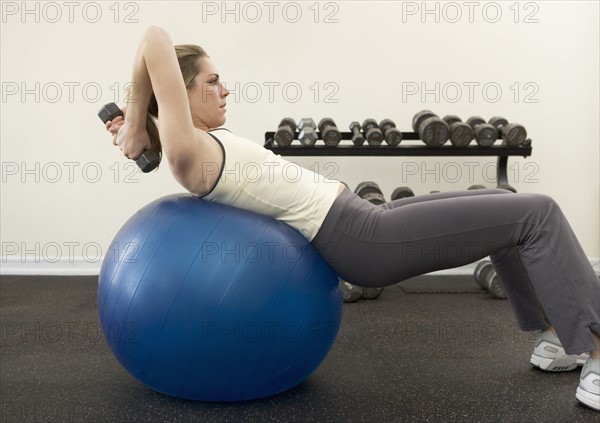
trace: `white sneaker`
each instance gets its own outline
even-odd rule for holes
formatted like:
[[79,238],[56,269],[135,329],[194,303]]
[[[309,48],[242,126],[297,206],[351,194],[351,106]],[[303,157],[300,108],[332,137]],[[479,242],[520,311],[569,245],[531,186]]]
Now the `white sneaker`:
[[576,392],[576,398],[582,403],[595,410],[600,411],[600,359],[591,359],[591,358],[586,361],[581,373],[579,385]]
[[545,371],[570,371],[574,369],[578,366],[583,366],[589,358],[589,354],[585,353],[577,355],[567,355],[565,351],[556,335],[550,329],[539,333],[534,351],[530,359],[531,364]]

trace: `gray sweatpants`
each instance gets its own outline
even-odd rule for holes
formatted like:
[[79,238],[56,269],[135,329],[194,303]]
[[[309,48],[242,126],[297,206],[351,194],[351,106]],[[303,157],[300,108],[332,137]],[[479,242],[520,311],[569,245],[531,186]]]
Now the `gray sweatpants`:
[[465,265],[490,255],[522,330],[540,330],[553,326],[567,353],[577,354],[596,350],[590,330],[600,336],[600,282],[556,201],[545,195],[520,193],[516,194],[497,189],[462,191],[429,194],[401,199],[377,206],[359,197],[346,188],[335,200],[312,244],[342,279],[359,286],[384,287],[424,273]]

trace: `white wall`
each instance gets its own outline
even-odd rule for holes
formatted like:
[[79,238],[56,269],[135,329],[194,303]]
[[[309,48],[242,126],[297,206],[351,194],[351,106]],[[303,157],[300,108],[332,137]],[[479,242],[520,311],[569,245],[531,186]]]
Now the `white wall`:
[[[152,23],[168,30],[175,43],[195,43],[207,48],[232,93],[228,103],[228,129],[262,143],[265,131],[272,130],[281,117],[331,116],[345,129],[351,120],[393,118],[401,130],[409,131],[412,114],[426,107],[440,114],[502,116],[525,125],[533,141],[533,156],[509,159],[511,183],[520,191],[549,194],[559,202],[589,257],[599,257],[599,172],[598,103],[599,59],[598,2],[547,1],[529,2],[393,2],[389,1],[273,2],[271,23],[267,2],[122,2],[116,8],[113,2],[7,2],[2,2],[1,57],[2,88],[1,133],[2,186],[1,203],[2,273],[50,273],[95,271],[114,234],[129,216],[156,197],[182,191],[164,166],[156,173],[143,175],[113,147],[96,113],[103,103],[116,100],[123,103],[123,87],[130,79],[132,58],[143,30]],[[297,162],[312,168],[334,162],[338,169],[332,177],[346,181],[352,187],[362,180],[377,180],[388,197],[397,185],[410,185],[418,194],[438,190],[463,189],[476,182],[492,187],[484,169],[493,178],[493,158],[297,158]],[[302,93],[294,103],[282,94],[283,85],[302,87]],[[407,90],[422,85],[430,92],[423,97]],[[423,6],[440,13],[421,15]],[[291,23],[297,10],[303,12],[299,22]],[[270,100],[268,84],[277,84]],[[220,14],[224,7],[240,13]],[[263,17],[253,23],[258,9]],[[457,168],[463,176],[456,182]]]

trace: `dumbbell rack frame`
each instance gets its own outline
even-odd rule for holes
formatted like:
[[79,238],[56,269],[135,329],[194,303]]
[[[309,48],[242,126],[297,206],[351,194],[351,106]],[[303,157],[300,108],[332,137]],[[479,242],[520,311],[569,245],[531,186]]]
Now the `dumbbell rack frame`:
[[[438,147],[431,147],[423,144],[416,132],[402,132],[403,141],[397,146],[391,146],[384,144],[377,146],[371,146],[366,143],[361,146],[356,146],[351,143],[346,143],[342,141],[352,140],[353,132],[341,132],[342,140],[338,146],[332,147],[327,146],[322,142],[320,132],[317,132],[319,139],[316,144],[310,147],[303,146],[299,143],[294,143],[287,147],[278,146],[274,140],[275,132],[266,132],[264,147],[279,155],[288,156],[414,156],[497,156],[497,185],[509,185],[507,170],[508,156],[515,156],[529,157],[532,152],[531,139],[527,139],[523,145],[514,147],[503,145],[494,145],[490,147],[482,147],[475,145],[470,145],[466,147],[455,147],[449,144]],[[404,141],[420,141],[419,144],[412,143],[408,144]],[[300,133],[295,132],[295,141]]]

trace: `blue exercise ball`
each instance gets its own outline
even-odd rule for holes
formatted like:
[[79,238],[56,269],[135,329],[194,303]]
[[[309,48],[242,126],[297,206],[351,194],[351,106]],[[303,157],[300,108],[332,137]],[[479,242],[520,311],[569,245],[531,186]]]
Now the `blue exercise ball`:
[[208,401],[234,401],[261,398],[282,392],[304,381],[322,362],[332,346],[340,326],[343,302],[338,277],[307,240],[291,227],[272,218],[229,206],[203,200],[188,194],[177,194],[158,199],[143,208],[128,220],[115,237],[103,261],[99,277],[98,300],[99,317],[104,335],[111,350],[123,367],[140,382],[157,391],[179,398]]

